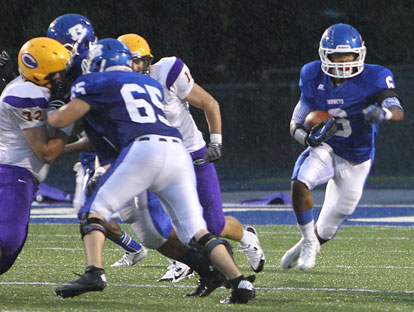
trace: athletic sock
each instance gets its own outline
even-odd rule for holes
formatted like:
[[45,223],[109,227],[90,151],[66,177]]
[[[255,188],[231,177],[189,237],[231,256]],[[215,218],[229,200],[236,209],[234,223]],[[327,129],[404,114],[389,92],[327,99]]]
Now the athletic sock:
[[122,231],[122,233],[121,237],[114,241],[115,243],[121,247],[126,251],[130,253],[135,253],[141,249],[142,247],[143,246],[136,241],[124,231]]
[[240,246],[245,247],[247,247],[250,243],[252,233],[244,229],[243,230],[243,236],[241,240],[239,242]]

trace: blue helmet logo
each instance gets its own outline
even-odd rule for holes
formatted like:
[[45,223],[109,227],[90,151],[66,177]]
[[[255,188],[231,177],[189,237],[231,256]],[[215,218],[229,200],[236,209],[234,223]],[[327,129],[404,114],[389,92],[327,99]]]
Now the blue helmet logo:
[[22,62],[27,68],[32,69],[37,68],[38,66],[38,64],[35,58],[29,53],[26,52],[22,54],[21,58]]

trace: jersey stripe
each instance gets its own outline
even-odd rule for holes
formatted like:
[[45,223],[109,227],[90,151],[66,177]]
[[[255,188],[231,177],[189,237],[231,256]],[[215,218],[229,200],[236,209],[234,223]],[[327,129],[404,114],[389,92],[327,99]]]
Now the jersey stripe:
[[167,76],[166,81],[166,86],[169,90],[174,83],[178,77],[184,65],[183,61],[181,59],[177,58],[176,59]]

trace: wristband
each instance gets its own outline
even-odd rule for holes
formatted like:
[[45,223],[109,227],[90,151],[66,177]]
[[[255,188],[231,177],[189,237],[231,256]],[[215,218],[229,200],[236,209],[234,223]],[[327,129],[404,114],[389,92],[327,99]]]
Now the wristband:
[[210,143],[217,144],[222,144],[222,135],[219,133],[211,133],[210,136]]
[[304,146],[308,146],[307,142],[306,144],[306,139],[308,135],[308,133],[302,128],[297,128],[294,133],[294,139]]
[[386,108],[382,108],[382,109],[385,113],[384,118],[386,120],[390,120],[392,118],[393,114],[390,110]]

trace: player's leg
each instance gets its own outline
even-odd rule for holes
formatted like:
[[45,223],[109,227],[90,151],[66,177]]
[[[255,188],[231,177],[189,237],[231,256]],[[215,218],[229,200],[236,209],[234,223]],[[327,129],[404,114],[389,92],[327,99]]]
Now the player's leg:
[[200,204],[196,190],[196,183],[194,171],[191,164],[191,160],[183,145],[179,144],[174,145],[170,143],[166,150],[171,155],[175,155],[180,161],[171,157],[167,157],[168,166],[166,165],[170,170],[164,172],[159,176],[151,189],[160,199],[168,214],[180,240],[186,245],[194,247],[210,260],[212,263],[227,279],[232,288],[232,295],[226,303],[245,303],[249,300],[254,297],[255,291],[253,286],[249,280],[243,276],[234,261],[229,251],[230,244],[207,231],[205,222],[202,215],[202,208]]
[[314,230],[313,203],[313,199],[311,191],[315,186],[325,183],[334,176],[333,160],[332,159],[333,151],[328,145],[324,144],[315,148],[305,150],[299,157],[295,165],[292,177],[291,189],[292,203],[298,226],[302,234],[301,240],[284,254],[281,260],[281,267],[288,269],[300,264],[300,268],[305,270],[315,266],[316,256],[320,249],[320,245]]
[[33,177],[28,170],[14,166],[0,165],[0,196],[1,200],[0,207],[0,275],[8,271],[14,263],[22,249],[25,243],[27,236],[31,205],[35,192],[36,188]]
[[124,254],[122,258],[111,265],[111,267],[132,266],[145,259],[148,255],[147,249],[131,237],[126,231],[122,230],[119,224],[113,219],[105,224],[107,234],[107,238],[109,239],[119,246],[124,249]]
[[[106,236],[105,223],[110,220],[114,213],[117,212],[138,193],[140,193],[150,185],[150,181],[157,175],[157,169],[150,165],[157,165],[146,152],[145,147],[135,141],[123,149],[118,157],[108,170],[99,180],[93,194],[89,197],[79,213],[80,226],[82,238],[84,243],[87,266],[85,273],[78,280],[68,283],[63,286],[56,289],[56,294],[65,297],[73,297],[89,291],[102,291],[106,285],[105,271],[103,270],[102,251]],[[134,172],[141,173],[137,176]]]
[[245,253],[252,268],[255,272],[259,272],[263,270],[265,260],[265,256],[260,244],[256,230],[252,226],[244,229],[240,223],[236,218],[229,216],[224,216],[222,205],[222,199],[220,186],[216,170],[213,163],[199,163],[196,159],[202,159],[206,149],[205,147],[197,151],[191,153],[195,171],[197,184],[197,191],[200,202],[203,208],[203,216],[207,224],[207,228],[212,234],[239,242],[244,253]]
[[[123,257],[112,266],[128,266],[133,265],[146,258],[148,253],[146,249],[125,232],[120,227],[115,220],[112,220],[105,224],[107,238],[109,239],[124,249],[125,253]],[[95,153],[80,153],[79,158],[79,162],[75,164],[73,169],[76,173],[76,185],[73,206],[77,212],[78,212],[84,203],[87,191],[89,179],[94,176],[95,166],[100,166]],[[89,188],[89,192],[94,191]],[[106,170],[101,167],[103,172]]]
[[353,213],[362,195],[365,182],[369,174],[371,164],[371,160],[356,165],[336,156],[336,170],[342,174],[336,174],[334,178],[328,182],[324,202],[317,222],[315,231],[321,244],[330,240],[335,236],[346,217]]

